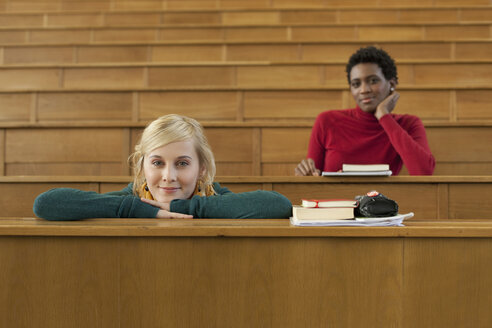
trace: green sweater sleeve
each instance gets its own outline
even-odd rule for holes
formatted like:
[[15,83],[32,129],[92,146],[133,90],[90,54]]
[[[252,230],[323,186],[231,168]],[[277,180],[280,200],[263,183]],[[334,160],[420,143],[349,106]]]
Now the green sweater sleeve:
[[90,192],[69,188],[59,188],[53,189],[39,195],[34,201],[33,210],[36,216],[48,220],[63,221],[84,219],[89,218],[155,218],[159,209],[143,202],[139,198],[133,196],[131,184],[121,191],[100,194],[95,192]]
[[284,196],[276,192],[260,190],[249,192],[237,193],[233,193],[226,188],[222,188],[218,183],[214,183],[214,188],[218,194],[213,196],[206,197],[198,196],[194,196],[190,199],[185,199],[173,200],[170,205],[170,211],[175,212],[189,214],[196,218],[229,218],[233,219],[248,218],[287,218],[291,216],[292,208],[291,202]]

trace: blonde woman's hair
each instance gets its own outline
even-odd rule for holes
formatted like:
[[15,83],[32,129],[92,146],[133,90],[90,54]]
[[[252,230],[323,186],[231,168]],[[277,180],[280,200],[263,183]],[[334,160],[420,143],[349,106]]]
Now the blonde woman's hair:
[[212,184],[214,180],[216,172],[214,157],[207,139],[199,122],[191,118],[175,114],[170,114],[162,116],[152,122],[145,128],[139,141],[135,148],[135,152],[130,156],[129,160],[133,170],[133,176],[134,180],[133,189],[134,194],[138,196],[138,192],[145,183],[145,178],[143,168],[145,155],[156,149],[175,142],[192,140],[199,158],[200,169],[204,171],[197,184],[197,193],[204,196],[209,196],[215,194]]

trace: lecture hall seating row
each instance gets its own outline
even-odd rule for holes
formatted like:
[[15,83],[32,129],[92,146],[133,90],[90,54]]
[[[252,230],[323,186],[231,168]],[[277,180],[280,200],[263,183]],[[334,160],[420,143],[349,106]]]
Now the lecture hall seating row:
[[[93,123],[77,125],[62,122],[58,125],[34,126],[30,125],[5,128],[0,131],[0,175],[12,176],[25,175],[62,175],[103,176],[120,175],[129,176],[130,172],[127,160],[142,130],[141,123],[136,125],[106,126]],[[293,175],[294,168],[301,159],[305,158],[312,122],[275,124],[237,122],[228,124],[224,123],[204,122],[205,130],[215,155],[218,169],[217,174],[223,176],[280,176]],[[435,175],[490,175],[492,168],[492,153],[490,149],[490,140],[492,140],[492,126],[484,123],[462,124],[437,124],[427,124],[427,133],[430,147],[436,159]],[[401,174],[407,174],[404,169]]]
[[[492,193],[492,178],[488,176],[442,176],[420,177],[405,176],[391,177],[361,177],[345,178],[323,177],[274,177],[218,176],[216,180],[222,185],[235,192],[241,192],[252,191],[260,189],[277,191],[284,195],[294,204],[300,204],[302,198],[345,198],[352,199],[358,195],[362,195],[371,190],[376,190],[397,201],[400,213],[414,212],[415,216],[410,221],[420,221],[445,220],[450,219],[455,220],[492,219],[492,204],[484,200],[484,196]],[[131,180],[129,176],[112,177],[106,176],[43,176],[21,177],[0,177],[0,191],[3,195],[0,201],[1,212],[0,217],[33,217],[32,208],[35,197],[41,193],[52,188],[66,187],[102,193],[124,189]],[[22,198],[17,197],[22,193]]]
[[252,10],[244,9],[240,10],[192,11],[153,10],[149,11],[114,12],[102,10],[92,11],[71,12],[45,11],[41,13],[0,13],[0,27],[61,27],[90,26],[94,27],[111,26],[156,25],[206,25],[250,25],[313,24],[319,24],[334,23],[338,24],[351,23],[411,23],[434,22],[461,23],[489,21],[492,10],[489,6],[475,7],[477,6],[467,7],[462,5],[449,8],[375,8],[311,9],[284,9]]

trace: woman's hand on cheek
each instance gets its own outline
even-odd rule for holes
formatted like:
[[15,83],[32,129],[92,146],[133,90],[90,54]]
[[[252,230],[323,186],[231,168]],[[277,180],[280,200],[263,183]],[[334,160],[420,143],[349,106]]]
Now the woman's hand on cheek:
[[398,92],[394,92],[387,97],[378,105],[376,110],[374,114],[378,120],[383,116],[392,112],[393,111],[400,96]]
[[170,209],[170,204],[168,203],[158,202],[158,201],[141,198],[141,201],[151,205],[160,209],[157,214],[156,218],[169,218],[173,219],[178,218],[193,218],[193,216],[191,215],[179,213],[171,212]]

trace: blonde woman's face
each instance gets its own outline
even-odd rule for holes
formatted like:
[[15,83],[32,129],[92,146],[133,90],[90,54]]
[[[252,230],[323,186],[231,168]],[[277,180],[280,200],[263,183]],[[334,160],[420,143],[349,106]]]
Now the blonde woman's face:
[[148,188],[155,200],[160,202],[169,203],[175,199],[187,199],[191,197],[196,187],[197,182],[200,176],[200,167],[199,158],[192,141],[178,141],[155,149],[144,157],[144,174]]

